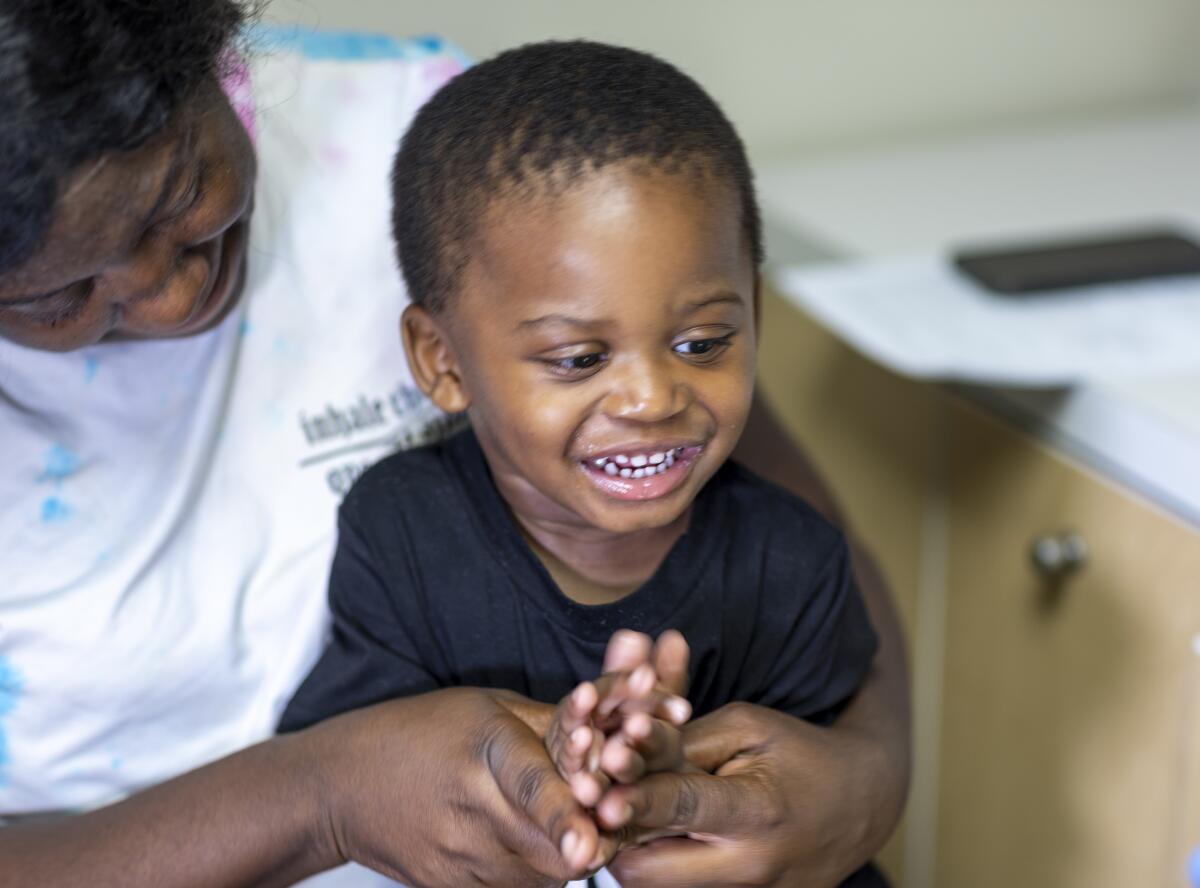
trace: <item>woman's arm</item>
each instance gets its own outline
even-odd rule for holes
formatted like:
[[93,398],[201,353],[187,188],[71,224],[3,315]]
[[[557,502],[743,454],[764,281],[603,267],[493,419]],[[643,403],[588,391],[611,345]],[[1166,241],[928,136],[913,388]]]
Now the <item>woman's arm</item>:
[[[905,644],[898,616],[885,581],[876,564],[845,523],[830,492],[809,461],[760,397],[756,397],[745,432],[734,456],[763,477],[802,497],[844,530],[849,541],[855,577],[880,643],[868,680],[832,728],[833,733],[852,733],[855,740],[867,743],[861,765],[874,787],[864,800],[862,810],[854,812],[856,822],[870,824],[863,837],[862,856],[864,860],[879,850],[897,825],[907,796],[911,770],[911,722]],[[829,789],[835,787],[845,775],[833,775]]]
[[332,719],[306,731],[272,739],[101,810],[49,824],[11,826],[0,831],[0,868],[6,884],[41,886],[227,886],[283,885],[353,859],[409,884],[452,887],[483,884],[559,885],[572,876],[557,850],[567,829],[594,829],[593,821],[576,803],[547,756],[537,726],[547,718],[544,709],[503,692],[453,689],[385,703]]
[[16,885],[63,886],[87,884],[96,886],[285,885],[338,863],[337,853],[320,819],[320,792],[308,737],[299,735],[267,741],[100,810],[49,823],[10,826],[0,830],[0,870]]
[[746,428],[734,456],[761,476],[789,490],[810,503],[844,531],[849,543],[855,578],[880,642],[870,676],[856,697],[835,724],[837,729],[850,729],[877,740],[886,760],[885,773],[876,775],[888,785],[883,830],[879,845],[889,836],[898,821],[907,795],[911,769],[911,719],[905,642],[898,615],[885,580],[876,563],[845,522],[832,495],[804,453],[787,433],[764,400],[756,396]]

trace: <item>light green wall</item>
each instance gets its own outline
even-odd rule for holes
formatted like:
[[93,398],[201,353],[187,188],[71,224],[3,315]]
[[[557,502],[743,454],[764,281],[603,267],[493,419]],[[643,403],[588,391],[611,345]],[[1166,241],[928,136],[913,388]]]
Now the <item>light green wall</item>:
[[725,106],[756,155],[769,156],[796,149],[876,141],[1066,113],[1083,113],[1177,100],[1200,91],[1200,4],[1194,0],[745,0],[603,0],[596,2],[529,0],[271,0],[268,18],[331,27],[364,28],[398,34],[439,33],[479,58],[522,42],[553,37],[588,37],[653,50],[696,76]]

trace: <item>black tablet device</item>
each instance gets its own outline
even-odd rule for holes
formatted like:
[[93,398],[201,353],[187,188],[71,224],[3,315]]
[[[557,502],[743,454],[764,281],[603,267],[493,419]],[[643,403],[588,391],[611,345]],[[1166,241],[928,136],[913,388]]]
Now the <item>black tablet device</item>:
[[1161,230],[1087,240],[1067,241],[993,250],[966,250],[956,253],[953,258],[957,267],[988,289],[1001,294],[1033,294],[1044,291],[1097,284],[1130,281],[1164,276],[1200,273],[1200,245],[1174,231]]

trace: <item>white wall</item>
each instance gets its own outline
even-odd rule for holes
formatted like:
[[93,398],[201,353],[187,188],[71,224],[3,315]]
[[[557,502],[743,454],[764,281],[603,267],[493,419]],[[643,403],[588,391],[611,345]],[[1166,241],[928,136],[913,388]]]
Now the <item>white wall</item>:
[[604,0],[584,3],[571,0],[271,0],[268,19],[329,27],[369,29],[397,34],[436,33],[451,39],[477,59],[527,41],[549,38],[588,37],[654,51],[691,73],[722,103],[757,156],[768,156],[791,150],[897,138],[925,132],[979,127],[1015,120],[1171,101],[1200,92],[1200,4],[1194,0],[745,0]]

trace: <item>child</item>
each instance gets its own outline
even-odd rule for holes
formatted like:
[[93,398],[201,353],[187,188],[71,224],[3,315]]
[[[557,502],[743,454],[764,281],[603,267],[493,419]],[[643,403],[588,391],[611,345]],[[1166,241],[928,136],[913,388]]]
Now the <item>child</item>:
[[[842,536],[807,505],[727,461],[748,416],[754,383],[761,235],[752,177],[742,145],[728,120],[696,83],[667,64],[632,50],[581,42],[532,45],[501,54],[452,80],[419,112],[398,153],[394,173],[394,234],[412,302],[401,330],[413,377],[438,408],[467,416],[471,427],[441,444],[391,456],[367,472],[341,509],[339,544],[329,587],[335,629],[329,647],[286,710],[281,728],[290,730],[374,701],[456,685],[506,688],[543,703],[561,700],[551,750],[579,797],[593,804],[604,786],[588,783],[588,773],[635,780],[642,769],[679,767],[676,702],[651,668],[605,679],[601,688],[573,687],[600,674],[606,642],[621,627],[656,636],[678,629],[690,644],[690,703],[700,715],[734,701],[748,701],[821,723],[852,697],[871,663],[876,641],[857,597]],[[610,769],[596,761],[612,734],[629,753]]]

